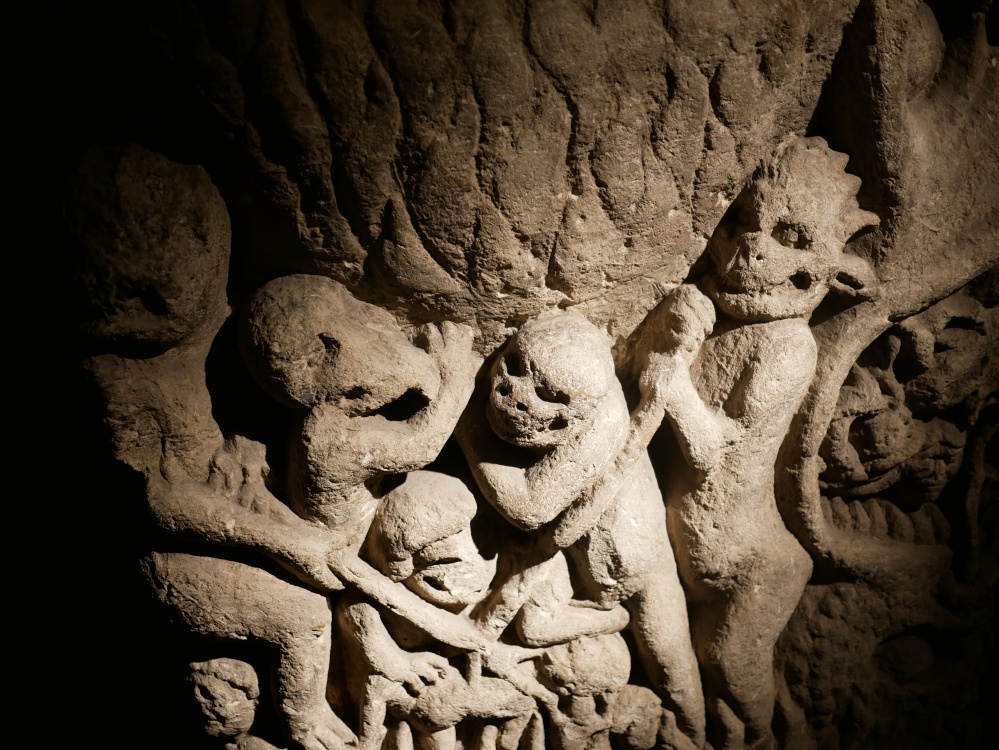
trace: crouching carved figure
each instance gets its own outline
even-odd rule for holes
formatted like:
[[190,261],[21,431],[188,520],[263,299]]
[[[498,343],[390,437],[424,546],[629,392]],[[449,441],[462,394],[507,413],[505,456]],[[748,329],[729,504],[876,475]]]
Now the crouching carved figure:
[[[382,746],[387,712],[408,723],[418,747],[449,750],[455,746],[455,726],[464,719],[474,717],[499,722],[498,748],[517,748],[524,727],[535,713],[535,701],[504,680],[482,675],[479,654],[467,656],[435,640],[392,611],[357,595],[346,595],[338,604],[338,618],[346,638],[345,651],[351,678],[349,686],[360,709],[360,749],[374,750]],[[387,494],[378,508],[365,544],[365,552],[379,570],[443,612],[463,615],[484,597],[496,571],[496,559],[486,560],[473,541],[470,524],[477,511],[475,499],[459,479],[423,470],[409,474],[404,483]],[[452,660],[464,667],[464,675],[451,664]]]
[[502,630],[524,603],[516,598],[532,588],[526,582],[535,574],[534,586],[541,591],[545,577],[556,576],[564,554],[571,566],[573,585],[561,600],[521,611],[516,624],[526,644],[543,646],[618,632],[630,623],[647,674],[669,710],[664,717],[664,730],[678,745],[701,744],[703,736],[703,704],[697,668],[690,642],[686,605],[667,536],[664,504],[645,447],[650,425],[641,407],[631,416],[615,372],[608,337],[576,312],[551,312],[526,322],[497,357],[488,381],[482,383],[458,427],[458,437],[483,495],[514,527],[538,534],[537,558],[528,562],[523,579],[498,591],[479,615],[485,629]]
[[272,646],[278,656],[274,677],[277,699],[292,743],[309,750],[336,750],[355,737],[325,701],[331,646],[331,610],[325,594],[349,586],[394,611],[440,641],[460,649],[479,651],[488,643],[471,624],[428,603],[367,564],[357,554],[381,495],[379,484],[384,475],[415,470],[432,461],[443,446],[471,392],[479,359],[471,352],[471,329],[450,324],[423,327],[411,342],[388,313],[354,299],[343,287],[328,279],[305,275],[280,278],[263,287],[252,301],[242,331],[243,354],[251,371],[265,391],[302,414],[291,460],[298,472],[289,493],[294,513],[265,486],[264,446],[242,438],[231,439],[214,455],[207,485],[170,470],[170,481],[151,488],[151,506],[161,526],[172,533],[264,553],[288,568],[304,586],[287,582],[252,564],[180,553],[152,554],[145,568],[156,593],[180,621],[196,634],[229,640],[256,640]]
[[877,217],[858,208],[855,197],[860,180],[843,172],[848,157],[830,150],[820,138],[790,142],[776,160],[760,169],[717,227],[708,247],[713,266],[704,283],[707,296],[692,285],[681,286],[652,313],[644,334],[648,352],[641,383],[646,396],[664,409],[676,439],[676,454],[668,459],[667,501],[669,530],[689,603],[694,644],[704,678],[711,740],[715,748],[758,746],[768,743],[775,696],[773,648],[804,590],[812,569],[810,557],[784,525],[775,501],[774,480],[777,453],[815,372],[817,348],[807,320],[831,288],[852,295],[868,295],[873,286],[873,272],[862,259],[842,253],[847,240],[861,228],[877,223]]

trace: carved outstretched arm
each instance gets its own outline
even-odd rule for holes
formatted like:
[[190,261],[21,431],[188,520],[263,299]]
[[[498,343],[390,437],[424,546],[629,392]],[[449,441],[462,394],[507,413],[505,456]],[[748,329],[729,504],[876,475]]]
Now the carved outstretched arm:
[[191,480],[160,484],[150,489],[150,506],[160,526],[168,531],[194,536],[209,542],[255,550],[269,555],[305,582],[323,590],[342,590],[347,583],[439,640],[464,650],[483,651],[488,641],[466,620],[429,604],[402,586],[388,579],[344,547],[342,537],[325,527],[312,524],[300,518],[269,493],[256,493],[248,507],[208,486]]
[[441,609],[421,599],[402,585],[392,581],[348,550],[333,551],[328,560],[329,566],[342,580],[380,604],[393,613],[405,619],[439,641],[466,651],[486,651],[489,642],[473,625],[469,620]]
[[268,555],[306,583],[322,590],[339,590],[344,587],[325,563],[329,555],[343,544],[342,538],[332,530],[307,523],[262,487],[238,497],[229,496],[215,488],[175,474],[170,481],[153,478],[148,488],[149,506],[158,525],[166,531],[196,537],[208,542],[254,550]]

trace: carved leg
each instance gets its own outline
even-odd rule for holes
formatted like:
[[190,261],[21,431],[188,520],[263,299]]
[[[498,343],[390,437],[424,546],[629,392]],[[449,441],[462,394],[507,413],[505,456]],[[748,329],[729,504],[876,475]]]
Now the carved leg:
[[667,707],[675,711],[678,726],[696,748],[703,746],[705,735],[705,712],[698,665],[691,642],[685,595],[679,581],[671,549],[667,545],[657,564],[648,577],[644,588],[626,603],[632,616],[631,627],[635,635],[643,665],[650,680]]
[[499,750],[516,750],[520,747],[522,739],[532,719],[536,716],[540,719],[536,711],[532,711],[513,718],[505,722],[500,726],[498,735],[495,746]]
[[454,726],[441,730],[419,735],[416,742],[416,746],[417,750],[454,750],[456,743],[456,731]]
[[146,574],[159,599],[176,613],[187,627],[197,634],[235,640],[256,640],[273,645],[278,653],[274,682],[277,702],[292,740],[307,750],[339,750],[353,734],[334,713],[325,698],[331,650],[331,610],[326,597],[286,582],[258,568],[226,560],[178,553],[153,554],[145,562]]
[[769,557],[743,569],[753,573],[742,580],[742,586],[727,599],[703,603],[693,614],[695,643],[700,663],[705,675],[708,710],[712,717],[712,743],[719,750],[740,750],[745,747],[764,748],[772,742],[771,726],[776,695],[773,655],[774,646],[796,606],[811,574],[811,561],[807,553],[795,541]]
[[377,750],[382,747],[388,731],[386,725],[387,710],[390,704],[397,710],[401,708],[404,712],[412,707],[413,699],[400,684],[392,681],[381,675],[376,674],[369,676],[364,684],[364,689],[361,701],[361,717],[358,744],[359,750]]

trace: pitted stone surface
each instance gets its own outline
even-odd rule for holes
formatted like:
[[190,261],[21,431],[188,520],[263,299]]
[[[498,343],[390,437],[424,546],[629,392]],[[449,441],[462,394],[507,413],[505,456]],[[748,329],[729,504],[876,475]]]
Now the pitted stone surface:
[[96,96],[64,185],[62,234],[76,251],[82,372],[97,395],[107,456],[129,479],[115,482],[107,505],[147,517],[120,545],[136,551],[157,673],[154,696],[131,743],[246,750],[435,749],[493,750],[965,747],[994,732],[980,717],[999,574],[996,443],[999,420],[999,136],[999,61],[983,8],[875,0],[800,3],[346,0],[223,4],[162,0],[121,16],[121,30],[79,17],[105,46],[102,58],[79,55],[74,101]]

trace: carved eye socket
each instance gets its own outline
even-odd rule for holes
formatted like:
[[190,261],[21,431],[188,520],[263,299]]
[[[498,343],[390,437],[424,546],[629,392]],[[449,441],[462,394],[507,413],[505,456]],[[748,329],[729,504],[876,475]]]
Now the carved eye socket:
[[535,387],[535,394],[542,400],[551,403],[557,403],[567,405],[570,403],[570,396],[561,391],[555,390],[544,384]]
[[508,375],[515,377],[522,377],[526,374],[526,370],[518,354],[515,353],[507,354],[504,360],[504,365]]
[[782,221],[778,221],[773,230],[772,237],[784,247],[802,250],[807,249],[812,245],[812,238],[806,229],[800,225],[790,223]]

